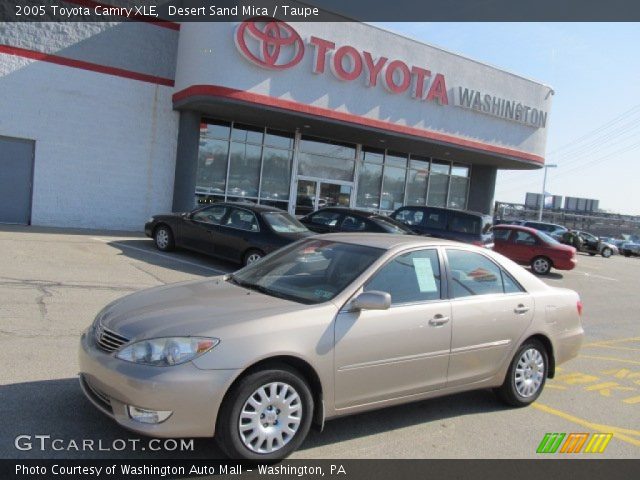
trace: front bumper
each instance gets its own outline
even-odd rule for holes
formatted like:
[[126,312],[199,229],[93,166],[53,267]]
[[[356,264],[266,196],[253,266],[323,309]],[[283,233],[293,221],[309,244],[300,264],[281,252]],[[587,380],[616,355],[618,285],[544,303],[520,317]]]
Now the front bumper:
[[[190,362],[172,367],[159,367],[140,365],[120,360],[96,347],[91,328],[83,332],[79,351],[80,385],[87,398],[101,411],[112,418],[123,427],[142,434],[157,437],[209,437],[214,435],[218,411],[225,393],[239,372],[235,370],[201,370]],[[130,418],[127,411],[127,405],[153,410],[173,411],[172,415],[162,423],[152,424],[141,423]]]

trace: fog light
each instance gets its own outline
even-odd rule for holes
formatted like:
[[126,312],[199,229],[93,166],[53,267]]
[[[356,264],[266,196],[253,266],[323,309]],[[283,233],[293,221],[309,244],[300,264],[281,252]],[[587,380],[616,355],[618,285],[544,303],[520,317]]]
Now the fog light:
[[142,423],[153,424],[161,423],[170,417],[173,412],[171,411],[162,411],[150,410],[128,405],[127,408],[129,416],[134,420]]

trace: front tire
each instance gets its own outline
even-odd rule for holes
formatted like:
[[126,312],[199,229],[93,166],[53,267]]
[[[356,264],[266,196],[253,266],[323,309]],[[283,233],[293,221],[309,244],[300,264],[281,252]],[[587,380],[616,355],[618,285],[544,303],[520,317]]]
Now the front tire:
[[604,248],[601,253],[604,258],[608,258],[612,256],[612,249],[608,248]]
[[308,434],[312,421],[314,406],[312,393],[305,380],[294,370],[282,365],[250,374],[243,378],[234,386],[225,399],[219,413],[216,434],[217,443],[230,458],[255,461],[269,461],[285,458],[300,446]]
[[509,367],[506,377],[502,386],[495,390],[497,397],[508,405],[516,407],[524,407],[534,402],[542,392],[546,381],[548,369],[548,354],[544,346],[536,340],[527,340],[516,352]]
[[540,256],[533,259],[531,263],[531,268],[533,272],[539,275],[546,275],[550,272],[552,265],[551,261],[546,257]]
[[173,233],[170,227],[166,225],[160,225],[155,229],[154,234],[154,241],[157,248],[161,251],[172,251],[175,247],[175,241]]

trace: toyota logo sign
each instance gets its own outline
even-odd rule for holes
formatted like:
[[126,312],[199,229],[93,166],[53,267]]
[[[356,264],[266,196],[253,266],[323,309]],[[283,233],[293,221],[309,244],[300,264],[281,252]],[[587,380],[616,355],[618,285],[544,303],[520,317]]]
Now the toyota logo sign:
[[287,69],[294,66],[300,62],[304,54],[304,44],[299,34],[288,24],[270,17],[255,17],[241,23],[236,29],[235,42],[238,49],[246,59],[262,67],[277,70]]

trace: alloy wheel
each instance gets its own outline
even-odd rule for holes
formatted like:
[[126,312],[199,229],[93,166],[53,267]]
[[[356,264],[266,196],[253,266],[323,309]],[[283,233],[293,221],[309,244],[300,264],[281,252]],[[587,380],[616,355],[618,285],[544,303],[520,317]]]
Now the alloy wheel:
[[301,424],[303,412],[302,402],[299,393],[290,385],[283,382],[273,382],[261,386],[251,394],[244,404],[240,413],[238,427],[241,440],[245,447],[255,453],[266,454],[276,452],[282,448],[294,438]]
[[261,259],[262,257],[262,255],[258,253],[251,253],[251,254],[247,256],[246,263],[248,265],[253,263]]
[[539,390],[544,378],[545,372],[544,358],[540,352],[534,348],[529,348],[523,352],[517,364],[515,371],[515,377],[514,381],[516,390],[521,397],[528,398],[532,396]]
[[156,244],[160,249],[164,249],[168,247],[169,243],[169,235],[166,229],[165,228],[161,228],[157,230],[155,238],[156,240]]
[[541,274],[546,273],[549,269],[549,263],[546,259],[542,258],[537,258],[533,263],[533,268],[536,273],[540,273]]

